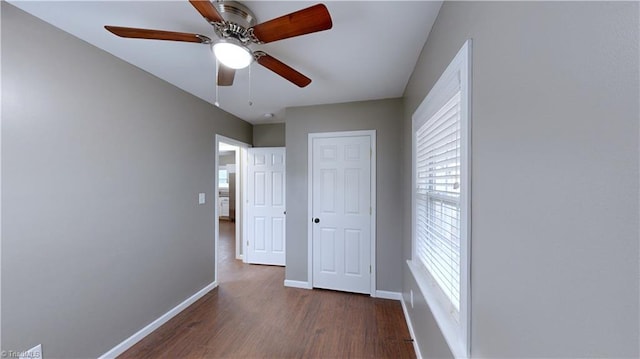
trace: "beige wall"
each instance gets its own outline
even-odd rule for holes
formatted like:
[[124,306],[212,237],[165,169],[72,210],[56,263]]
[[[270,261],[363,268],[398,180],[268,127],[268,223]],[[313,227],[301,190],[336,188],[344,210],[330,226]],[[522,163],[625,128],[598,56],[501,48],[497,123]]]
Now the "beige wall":
[[[42,343],[45,358],[96,358],[214,280],[214,219],[215,133],[251,143],[251,125],[11,6],[2,1],[2,349],[20,351]],[[206,192],[208,201],[205,205],[197,205],[198,192]]]
[[235,152],[231,152],[231,153],[219,155],[219,166],[222,166],[230,164],[235,164]]
[[401,191],[398,185],[398,175],[401,169],[401,143],[402,101],[398,99],[358,102],[342,104],[311,106],[286,109],[286,152],[287,230],[287,255],[286,280],[307,281],[307,240],[307,226],[310,222],[308,215],[307,189],[308,185],[308,133],[362,130],[376,130],[377,154],[377,189],[376,193],[377,207],[377,250],[377,290],[401,291],[402,271],[402,241],[399,235],[402,221]]
[[253,147],[285,147],[285,123],[278,123],[276,124],[269,124],[253,125]]
[[[639,357],[638,262],[639,129],[639,3],[551,2],[444,2],[405,92],[404,174],[411,173],[411,115],[465,41],[473,38],[472,131],[471,356],[498,358],[535,357]],[[409,311],[424,357],[445,357],[451,355],[422,297],[415,295],[416,308]],[[404,295],[419,293],[412,276],[405,264]],[[404,225],[405,257],[411,256],[410,220],[407,214]],[[410,174],[404,178],[405,213],[410,213]]]

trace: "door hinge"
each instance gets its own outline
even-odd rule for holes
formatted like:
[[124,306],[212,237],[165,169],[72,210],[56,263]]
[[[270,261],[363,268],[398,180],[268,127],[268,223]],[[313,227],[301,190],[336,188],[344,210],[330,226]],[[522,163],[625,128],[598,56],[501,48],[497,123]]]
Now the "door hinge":
[[372,207],[370,207],[370,215],[372,215]]
[[372,148],[370,148],[370,158],[372,158],[372,152],[373,152]]
[[370,274],[372,273],[372,269],[371,265],[369,266]]
[[249,241],[247,241],[247,246],[249,246]]

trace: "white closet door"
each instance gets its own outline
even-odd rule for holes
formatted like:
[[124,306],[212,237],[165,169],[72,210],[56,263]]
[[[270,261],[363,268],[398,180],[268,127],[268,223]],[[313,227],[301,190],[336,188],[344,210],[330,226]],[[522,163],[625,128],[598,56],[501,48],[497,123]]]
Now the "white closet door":
[[322,138],[313,138],[312,149],[312,205],[313,283],[313,287],[369,294],[371,287],[371,136],[357,136]]

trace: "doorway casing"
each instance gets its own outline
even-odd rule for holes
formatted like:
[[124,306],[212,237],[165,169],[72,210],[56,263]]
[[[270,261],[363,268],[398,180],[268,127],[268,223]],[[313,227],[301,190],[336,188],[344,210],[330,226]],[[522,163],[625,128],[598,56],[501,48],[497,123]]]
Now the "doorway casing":
[[219,212],[218,208],[219,198],[219,180],[218,176],[219,158],[219,147],[221,142],[238,147],[238,151],[235,151],[236,173],[236,181],[238,182],[235,201],[236,205],[235,227],[236,243],[236,248],[235,250],[236,258],[240,259],[239,256],[240,247],[244,248],[241,253],[245,253],[246,248],[243,244],[245,243],[246,229],[245,219],[246,217],[246,207],[244,204],[244,198],[247,189],[246,172],[247,174],[246,161],[246,157],[247,149],[252,146],[246,143],[217,134],[216,133],[215,144],[215,155],[216,167],[214,183],[214,202],[215,250],[215,262],[214,266],[215,276],[215,282],[219,282],[218,273],[219,239]]

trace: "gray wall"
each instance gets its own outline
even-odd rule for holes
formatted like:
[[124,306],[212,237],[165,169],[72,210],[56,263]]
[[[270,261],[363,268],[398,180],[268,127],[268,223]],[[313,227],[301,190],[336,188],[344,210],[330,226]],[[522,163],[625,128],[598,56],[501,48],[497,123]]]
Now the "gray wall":
[[[471,281],[472,309],[471,352],[478,357],[639,357],[638,262],[639,120],[638,3],[523,3],[445,2],[405,92],[405,139],[410,139],[410,117],[465,40],[473,37],[472,148],[472,268]],[[417,307],[409,312],[425,357],[444,357],[450,355],[422,297],[416,297]],[[410,290],[419,293],[405,265],[404,299]],[[404,173],[410,173],[410,140],[404,140]],[[405,258],[410,256],[410,225],[404,220]],[[405,213],[409,213],[410,175],[404,179]]]
[[229,164],[235,164],[235,152],[231,152],[227,154],[221,154],[219,157],[219,166],[223,166]]
[[402,273],[402,242],[400,234],[402,221],[401,208],[401,192],[398,180],[401,167],[401,145],[402,101],[398,99],[290,108],[286,109],[286,153],[287,233],[286,279],[290,280],[307,281],[307,226],[310,222],[307,212],[308,166],[308,133],[361,130],[377,130],[376,138],[377,142],[377,186],[376,197],[378,206],[376,222],[377,230],[377,290],[401,291]]
[[[42,342],[45,358],[86,358],[99,356],[214,280],[214,215],[215,133],[247,142],[251,142],[251,125],[232,116],[126,63],[2,2],[2,350],[24,350]],[[209,200],[206,205],[197,205],[198,192],[205,192]]]
[[285,147],[285,123],[277,123],[275,124],[268,124],[254,125],[253,130],[253,147]]

